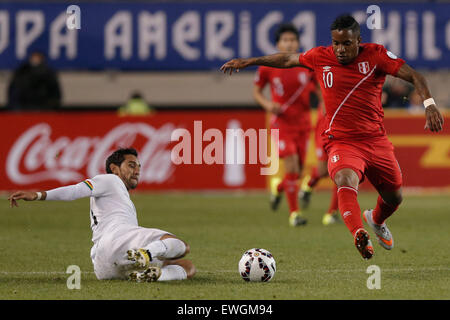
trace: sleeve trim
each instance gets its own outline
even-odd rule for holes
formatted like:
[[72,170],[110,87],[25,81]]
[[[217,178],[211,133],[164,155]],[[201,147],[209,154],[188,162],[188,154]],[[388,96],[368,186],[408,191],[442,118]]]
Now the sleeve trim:
[[90,181],[86,180],[84,181],[83,181],[86,185],[91,191],[93,190],[93,186]]

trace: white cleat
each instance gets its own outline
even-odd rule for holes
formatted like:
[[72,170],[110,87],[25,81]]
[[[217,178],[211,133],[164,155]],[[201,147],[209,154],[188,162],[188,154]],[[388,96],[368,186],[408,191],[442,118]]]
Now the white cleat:
[[394,247],[394,243],[392,235],[388,228],[387,229],[386,223],[381,224],[383,225],[376,224],[373,220],[372,216],[373,210],[365,210],[363,214],[363,217],[366,223],[370,226],[377,236],[378,242],[382,247],[388,250],[390,250]]
[[154,266],[152,266],[143,271],[144,272],[134,271],[130,272],[127,277],[129,281],[138,282],[154,282],[158,280],[161,275],[161,268]]

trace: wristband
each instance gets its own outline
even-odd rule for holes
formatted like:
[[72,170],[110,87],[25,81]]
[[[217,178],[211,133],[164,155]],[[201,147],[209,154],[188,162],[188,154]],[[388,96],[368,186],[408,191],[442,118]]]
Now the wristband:
[[42,193],[40,192],[35,192],[37,193],[37,197],[36,200],[41,200],[42,196]]
[[431,105],[435,105],[435,102],[433,98],[429,98],[423,101],[423,103],[425,108],[426,108]]

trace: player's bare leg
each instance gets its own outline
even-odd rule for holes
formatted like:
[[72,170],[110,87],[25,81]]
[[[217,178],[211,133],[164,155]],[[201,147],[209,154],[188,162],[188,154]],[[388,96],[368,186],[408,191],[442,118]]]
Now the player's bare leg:
[[340,223],[341,221],[339,217],[338,198],[337,191],[338,189],[336,185],[334,185],[332,190],[331,195],[330,203],[328,211],[325,213],[322,219],[322,223],[325,227],[326,226],[333,224]]
[[[328,171],[327,165],[327,161],[320,161],[319,159],[317,167],[313,169],[313,172],[311,176],[306,176],[303,180],[301,187],[301,191],[299,197],[302,209],[306,209],[309,205],[313,189],[321,179],[329,176]],[[337,192],[337,188],[338,187],[334,186],[332,191],[329,208],[327,212],[323,215],[322,222],[324,226],[326,226],[340,222],[339,218],[338,207]]]
[[398,190],[392,191],[384,191],[380,190],[379,195],[376,206],[374,210],[365,210],[363,214],[363,218],[376,234],[379,243],[384,249],[391,250],[394,246],[394,242],[393,237],[385,222],[387,218],[395,212],[402,201],[402,190],[400,187]]
[[318,161],[317,167],[313,169],[312,174],[307,176],[303,179],[301,187],[300,198],[302,209],[306,209],[309,205],[311,196],[313,189],[321,179],[328,176],[328,170],[326,161]]
[[344,222],[354,238],[354,242],[356,247],[364,259],[370,259],[374,253],[372,244],[369,238],[368,232],[364,229],[361,217],[361,210],[357,200],[359,182],[360,178],[354,170],[347,168],[339,170],[334,176],[334,180],[338,188],[338,199],[339,209]]
[[298,158],[295,154],[290,156],[283,157],[283,161],[285,170],[285,177],[282,179],[277,176],[271,178],[270,182],[271,194],[270,205],[271,203],[271,209],[275,211],[278,209],[280,202],[281,204],[282,195],[285,190],[286,181],[293,179],[295,180],[299,174],[298,162],[297,161]]
[[275,211],[278,209],[281,202],[282,196],[282,192],[281,188],[279,188],[283,180],[278,176],[274,176],[270,178],[270,194],[271,192],[270,199],[270,206],[273,211]]
[[307,220],[303,217],[300,209],[298,203],[298,193],[299,189],[298,184],[298,179],[301,171],[301,167],[299,163],[299,158],[297,154],[286,156],[283,158],[284,162],[285,172],[285,177],[281,183],[277,186],[278,195],[285,191],[290,213],[289,218],[289,224],[292,226],[298,226],[306,224]]

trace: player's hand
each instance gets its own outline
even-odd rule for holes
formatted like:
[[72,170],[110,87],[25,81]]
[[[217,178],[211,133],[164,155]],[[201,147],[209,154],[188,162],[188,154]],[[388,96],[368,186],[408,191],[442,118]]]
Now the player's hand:
[[442,115],[439,111],[435,105],[431,105],[426,108],[425,112],[426,118],[426,123],[424,129],[428,129],[432,132],[438,132],[442,131],[444,122],[443,116]]
[[277,115],[281,113],[281,105],[279,103],[273,102],[272,102],[269,108],[269,112],[270,112]]
[[239,72],[239,70],[244,68],[248,66],[249,64],[247,60],[248,59],[237,58],[239,59],[233,59],[225,63],[219,70],[226,74],[232,75],[233,72]]
[[17,191],[9,196],[8,199],[10,203],[10,207],[13,208],[14,206],[18,207],[17,200],[21,200],[30,201],[36,200],[38,195],[37,194],[36,192]]

